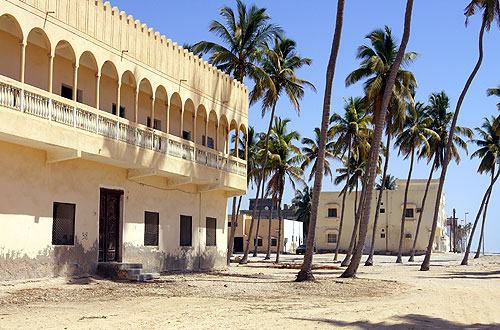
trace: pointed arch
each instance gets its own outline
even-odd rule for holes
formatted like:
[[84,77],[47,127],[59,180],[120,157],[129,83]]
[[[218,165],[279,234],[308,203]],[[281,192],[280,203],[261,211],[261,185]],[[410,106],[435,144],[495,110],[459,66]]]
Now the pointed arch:
[[138,93],[137,98],[138,96],[138,123],[145,125],[149,127],[153,127],[154,121],[152,120],[153,112],[152,114],[153,108],[153,90],[152,86],[150,82],[147,78],[143,78],[139,84]]
[[168,95],[166,90],[164,86],[160,85],[155,90],[154,114],[154,122],[156,122],[156,129],[160,130],[167,133],[168,115]]
[[122,75],[120,79],[120,93],[119,91],[120,99],[120,116],[125,118],[131,121],[135,121],[135,114],[136,88],[137,84],[136,79],[134,75],[131,71],[127,70]]
[[77,83],[78,89],[81,90],[79,103],[80,102],[90,106],[95,106],[96,102],[98,83],[97,81],[99,69],[94,55],[89,51],[84,51],[81,55],[78,61],[78,78]]
[[188,98],[185,103],[184,106],[183,112],[183,116],[182,121],[183,119],[182,132],[182,137],[187,140],[194,141],[195,135],[194,127],[195,125],[195,107],[194,102],[190,99]]
[[118,90],[119,78],[117,69],[113,62],[109,61],[105,61],[101,67],[100,72],[99,95],[99,109],[111,113],[116,113],[116,106],[118,102]]
[[75,80],[76,56],[73,48],[67,40],[60,40],[56,45],[54,49],[52,84],[52,92],[68,99],[73,99],[79,94],[75,90]]

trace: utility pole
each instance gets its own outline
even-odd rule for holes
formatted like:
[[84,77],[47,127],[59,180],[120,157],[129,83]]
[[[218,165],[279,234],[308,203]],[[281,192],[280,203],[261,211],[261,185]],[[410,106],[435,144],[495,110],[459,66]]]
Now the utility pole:
[[456,211],[454,207],[453,212],[452,222],[453,234],[453,252],[456,253],[457,251],[456,247],[457,237],[457,224]]

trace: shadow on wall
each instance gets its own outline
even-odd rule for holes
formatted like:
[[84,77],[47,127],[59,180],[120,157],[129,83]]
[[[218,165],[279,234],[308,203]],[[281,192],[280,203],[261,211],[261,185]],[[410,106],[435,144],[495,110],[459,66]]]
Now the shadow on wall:
[[500,328],[500,324],[484,324],[480,323],[470,324],[464,324],[450,321],[439,318],[424,315],[414,314],[410,314],[403,316],[394,316],[393,319],[399,323],[391,324],[384,322],[380,322],[378,323],[366,321],[346,322],[337,320],[325,319],[317,319],[295,318],[293,319],[315,322],[321,322],[336,327],[343,327],[363,329],[369,329],[394,330],[399,329],[403,330],[410,329],[460,329],[464,330],[477,329],[495,329]]
[[74,246],[50,246],[40,251],[36,257],[30,257],[24,253],[16,251],[8,251],[0,255],[0,280],[10,280],[59,276],[69,276],[96,273],[98,246],[96,240],[91,248],[86,250],[80,242],[75,238],[75,242]]
[[203,253],[199,254],[196,253],[197,249],[190,247],[186,247],[178,249],[178,254],[167,253],[160,251],[155,247],[141,246],[137,246],[129,243],[125,243],[124,248],[124,262],[141,263],[144,270],[160,272],[179,271],[201,271],[219,269],[225,268],[226,262],[226,257],[225,253],[219,253],[216,247],[207,247]]

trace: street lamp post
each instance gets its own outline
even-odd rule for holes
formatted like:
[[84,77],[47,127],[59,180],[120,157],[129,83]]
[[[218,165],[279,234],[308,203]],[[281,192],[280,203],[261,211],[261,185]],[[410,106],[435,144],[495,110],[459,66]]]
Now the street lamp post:
[[464,224],[463,228],[465,233],[465,242],[462,244],[464,248],[467,243],[468,239],[468,233],[469,235],[467,228],[466,230],[467,220],[467,216],[469,213],[470,212],[465,212],[464,219]]

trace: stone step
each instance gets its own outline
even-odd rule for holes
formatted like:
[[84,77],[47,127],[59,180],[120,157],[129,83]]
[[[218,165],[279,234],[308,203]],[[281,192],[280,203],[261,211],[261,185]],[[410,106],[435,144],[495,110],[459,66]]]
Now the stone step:
[[142,282],[149,281],[160,278],[160,274],[156,273],[141,273],[139,274],[130,276],[130,279],[135,281]]

